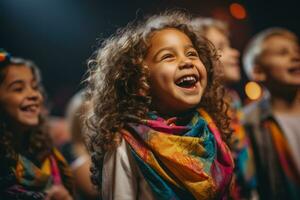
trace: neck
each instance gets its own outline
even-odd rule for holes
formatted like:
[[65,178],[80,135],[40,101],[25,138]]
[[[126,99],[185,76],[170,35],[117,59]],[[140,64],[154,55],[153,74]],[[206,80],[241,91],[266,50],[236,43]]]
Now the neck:
[[279,91],[277,90],[276,92],[270,91],[272,92],[271,101],[272,108],[274,112],[274,113],[283,114],[293,114],[297,115],[300,114],[300,89],[298,88],[288,89],[286,88]]
[[191,115],[191,111],[196,108],[189,109],[185,111],[171,112],[169,110],[161,109],[158,107],[153,107],[153,110],[156,111],[159,116],[165,119],[168,119],[174,117],[182,117],[184,118]]

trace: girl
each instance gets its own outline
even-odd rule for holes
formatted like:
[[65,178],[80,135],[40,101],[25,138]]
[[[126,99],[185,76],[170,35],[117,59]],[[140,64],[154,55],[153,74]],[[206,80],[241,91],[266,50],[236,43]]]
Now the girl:
[[40,78],[39,73],[35,65],[31,62],[18,58],[10,57],[8,53],[2,51],[0,54],[0,141],[0,153],[1,165],[0,176],[1,198],[8,199],[47,199],[68,200],[72,199],[71,195],[71,175],[68,167],[64,159],[58,151],[53,148],[45,131],[44,121],[41,116],[41,112],[43,105],[43,97],[41,91]]
[[216,60],[210,45],[203,39],[197,37],[188,24],[188,19],[184,14],[177,12],[167,12],[148,18],[144,24],[132,25],[120,30],[112,37],[106,40],[98,51],[97,56],[90,61],[90,75],[88,79],[91,99],[92,111],[87,119],[88,126],[91,131],[90,138],[90,148],[94,165],[92,169],[94,183],[102,186],[102,197],[107,200],[114,199],[223,199],[227,196],[232,175],[233,163],[230,153],[223,140],[229,136],[228,123],[225,106],[219,84],[215,81],[213,68]]

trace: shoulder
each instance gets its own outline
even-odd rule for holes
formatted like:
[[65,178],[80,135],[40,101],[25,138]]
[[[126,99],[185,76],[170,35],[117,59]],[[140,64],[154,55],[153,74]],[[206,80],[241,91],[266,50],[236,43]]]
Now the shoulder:
[[114,165],[118,167],[121,167],[126,170],[129,170],[134,162],[134,158],[133,157],[129,146],[123,138],[121,138],[121,141],[117,147],[111,150],[106,152],[104,156],[103,167],[105,168],[107,167],[108,169],[112,167]]
[[135,164],[133,156],[131,154],[129,145],[122,139],[118,147],[105,153],[104,158],[102,172],[102,195],[103,199],[136,199],[138,188],[137,190],[138,185],[139,173],[137,165]]

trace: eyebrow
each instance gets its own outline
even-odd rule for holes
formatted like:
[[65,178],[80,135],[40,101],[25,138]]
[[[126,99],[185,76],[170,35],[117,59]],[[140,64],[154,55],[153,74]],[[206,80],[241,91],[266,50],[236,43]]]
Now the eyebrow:
[[12,82],[7,86],[7,88],[11,88],[13,85],[18,84],[22,84],[25,82],[21,80],[16,80]]
[[[18,84],[24,84],[25,81],[21,80],[16,80],[12,82],[7,86],[7,88],[11,88],[13,85]],[[33,79],[32,79],[31,83],[37,82],[35,78]]]
[[153,58],[155,59],[158,55],[159,54],[163,51],[167,50],[171,51],[174,49],[171,47],[165,47],[159,50],[159,51],[154,54]]

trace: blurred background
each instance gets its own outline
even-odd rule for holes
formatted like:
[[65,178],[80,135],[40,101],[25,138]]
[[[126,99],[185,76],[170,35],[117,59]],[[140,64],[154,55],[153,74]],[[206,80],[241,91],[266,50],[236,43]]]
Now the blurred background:
[[[300,17],[299,2],[290,0],[281,1],[243,0],[238,1],[222,0],[143,0],[63,0],[0,0],[0,46],[16,56],[32,59],[40,67],[43,77],[43,82],[47,92],[52,115],[61,116],[65,111],[65,107],[71,96],[84,86],[83,83],[87,60],[102,40],[114,32],[118,27],[123,26],[132,20],[141,18],[146,15],[170,8],[180,8],[188,11],[195,15],[209,17],[214,17],[228,22],[232,33],[231,38],[233,46],[242,52],[247,42],[252,35],[265,28],[272,26],[278,26],[290,29],[299,36],[300,32],[300,26],[299,21]],[[243,100],[246,96],[244,89],[247,82],[246,78],[243,74],[243,80],[233,87],[238,90]]]

